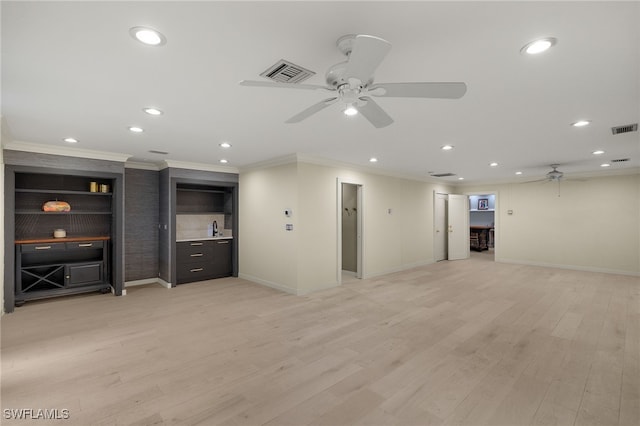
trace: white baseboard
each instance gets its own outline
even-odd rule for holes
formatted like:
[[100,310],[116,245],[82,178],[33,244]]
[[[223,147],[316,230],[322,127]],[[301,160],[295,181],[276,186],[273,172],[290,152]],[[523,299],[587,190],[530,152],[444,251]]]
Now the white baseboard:
[[149,284],[158,284],[166,288],[171,288],[171,283],[169,283],[165,281],[160,278],[151,278],[147,279],[129,281],[125,282],[125,288],[130,287]]
[[273,282],[266,280],[253,276],[247,274],[239,273],[238,277],[245,280],[272,288],[280,291],[299,296],[305,295],[319,291],[325,290],[337,287],[339,285],[336,283],[331,283],[318,287],[311,289],[296,289]]
[[551,263],[530,261],[526,260],[503,258],[496,258],[495,261],[500,263],[517,264],[531,266],[535,266],[551,268],[563,269],[579,271],[610,274],[632,276],[640,276],[640,272],[601,268],[592,267],[576,265],[557,264]]
[[269,287],[281,291],[291,294],[297,295],[297,290],[280,284],[249,275],[243,273],[239,273],[238,276],[240,278],[251,282]]
[[373,273],[369,273],[364,276],[363,275],[363,279],[373,278],[394,273],[401,272],[420,267],[430,265],[436,262],[432,259],[428,259],[430,260],[421,261],[403,265],[385,270]]

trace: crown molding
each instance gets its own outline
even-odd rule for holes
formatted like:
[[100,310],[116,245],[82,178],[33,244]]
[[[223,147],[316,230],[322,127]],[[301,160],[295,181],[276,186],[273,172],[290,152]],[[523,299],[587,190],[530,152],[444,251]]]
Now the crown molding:
[[275,167],[298,162],[298,157],[296,153],[287,155],[266,160],[253,163],[240,167],[240,173],[242,173],[273,167]]
[[335,160],[310,154],[300,153],[296,153],[254,163],[240,168],[241,173],[267,168],[285,165],[293,163],[303,163],[335,168],[346,169],[376,175],[436,184],[443,184],[443,182],[427,177],[413,175],[400,173],[384,170],[371,166],[366,166],[350,163]]
[[227,166],[223,166],[201,163],[196,163],[180,161],[172,160],[165,160],[160,163],[160,170],[167,168],[176,168],[192,170],[205,171],[239,174],[238,168],[234,167]]
[[156,163],[145,162],[133,161],[127,161],[124,166],[125,168],[134,169],[144,170],[157,171],[161,170],[160,164]]
[[[620,169],[570,173],[568,177],[560,182],[566,181],[604,178],[616,176],[640,175],[640,167],[629,167]],[[463,182],[450,183],[456,188],[462,189],[472,187],[496,185],[535,183],[536,181],[529,180],[523,177],[516,179],[501,179]],[[544,174],[539,177],[539,183],[544,183]],[[530,175],[528,179],[532,179]]]
[[58,155],[81,158],[120,162],[126,162],[131,155],[129,154],[108,152],[92,150],[88,150],[62,146],[47,145],[21,141],[11,141],[4,143],[3,148],[7,150],[19,151],[54,155]]

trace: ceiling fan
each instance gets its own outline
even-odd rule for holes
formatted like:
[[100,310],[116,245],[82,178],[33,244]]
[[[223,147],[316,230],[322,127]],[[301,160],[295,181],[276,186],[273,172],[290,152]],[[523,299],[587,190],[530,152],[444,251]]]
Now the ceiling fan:
[[326,74],[326,86],[319,85],[242,80],[239,85],[279,88],[288,88],[310,90],[322,90],[332,92],[332,96],[317,103],[288,119],[285,123],[297,123],[335,103],[343,104],[345,115],[354,115],[359,112],[377,129],[393,124],[393,120],[371,97],[402,97],[458,99],[465,94],[467,88],[464,82],[418,82],[396,83],[373,83],[375,71],[391,48],[391,43],[381,38],[369,35],[350,35],[342,36],[337,42],[337,47],[348,59],[329,68]]

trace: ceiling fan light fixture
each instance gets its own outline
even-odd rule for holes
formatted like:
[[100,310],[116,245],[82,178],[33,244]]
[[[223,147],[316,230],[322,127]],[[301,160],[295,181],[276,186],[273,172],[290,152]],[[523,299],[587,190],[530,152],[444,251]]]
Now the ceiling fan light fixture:
[[358,114],[358,110],[357,109],[353,104],[348,104],[343,113],[348,116],[353,116]]
[[539,39],[531,42],[522,47],[521,52],[532,55],[538,54],[546,51],[557,43],[557,39],[552,37],[548,37],[546,38]]
[[128,31],[133,38],[142,43],[149,46],[160,46],[166,44],[166,39],[163,34],[152,28],[137,26],[139,27],[133,27]]

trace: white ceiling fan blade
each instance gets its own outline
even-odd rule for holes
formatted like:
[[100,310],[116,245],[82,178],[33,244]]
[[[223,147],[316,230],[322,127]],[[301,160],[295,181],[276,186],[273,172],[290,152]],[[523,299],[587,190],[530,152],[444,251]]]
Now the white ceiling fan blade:
[[394,121],[374,100],[369,97],[362,97],[358,99],[365,101],[366,103],[365,105],[357,107],[358,111],[377,128],[385,127],[393,123]]
[[329,98],[321,101],[311,106],[290,118],[285,123],[296,123],[301,121],[318,112],[336,102],[338,98],[334,96],[333,98]]
[[261,81],[243,80],[238,83],[243,86],[261,87],[280,88],[302,89],[309,90],[321,90],[334,91],[326,86],[308,84],[286,83],[271,82]]
[[357,35],[353,41],[353,45],[346,67],[343,77],[346,81],[350,78],[357,78],[364,84],[368,82],[373,76],[375,71],[391,48],[391,44],[385,40],[378,37],[367,35]]
[[369,91],[373,96],[388,97],[407,97],[430,98],[434,98],[457,99],[462,97],[466,93],[467,87],[465,83],[461,82],[410,82],[406,83],[387,83],[375,84],[369,87]]

